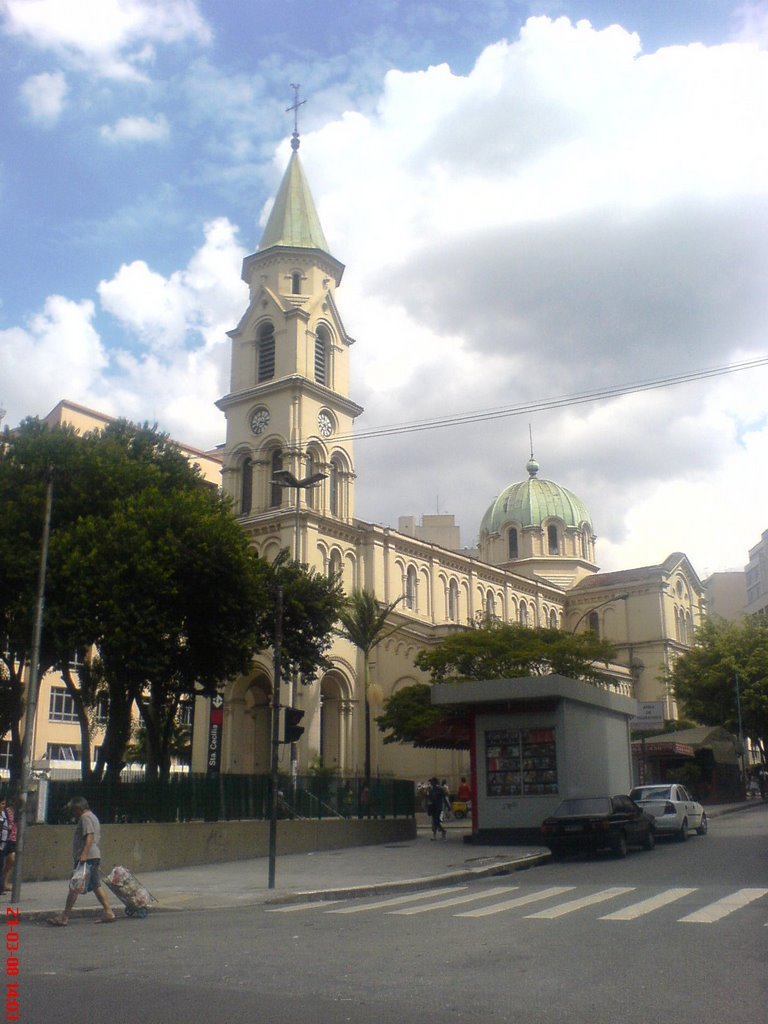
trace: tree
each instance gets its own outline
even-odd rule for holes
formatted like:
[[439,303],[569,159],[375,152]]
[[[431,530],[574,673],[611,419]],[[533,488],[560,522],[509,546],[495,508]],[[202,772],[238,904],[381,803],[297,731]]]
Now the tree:
[[[571,634],[548,628],[537,629],[514,624],[502,624],[491,622],[472,629],[451,634],[432,649],[419,651],[415,665],[430,674],[432,684],[550,674],[554,673],[594,683],[612,682],[613,678],[595,666],[595,662],[606,663],[614,657],[614,646],[590,633]],[[462,713],[433,707],[430,698],[431,685],[422,683],[403,688],[385,702],[384,713],[376,719],[378,728],[385,733],[384,743],[417,741],[431,725],[448,718],[459,717]]]
[[479,628],[450,634],[433,649],[420,651],[416,658],[416,665],[430,674],[433,683],[517,677],[547,674],[558,674],[595,683],[613,682],[613,678],[596,666],[595,662],[605,664],[615,656],[613,645],[590,632],[573,634],[550,628],[531,628],[517,624],[489,623]]
[[705,725],[721,725],[733,733],[738,733],[739,713],[737,697],[737,681],[743,731],[759,745],[765,760],[768,735],[768,618],[761,616],[752,616],[738,623],[715,619],[706,619],[696,633],[693,646],[679,657],[672,670],[670,679],[676,697],[690,717]]
[[385,701],[383,714],[376,718],[377,727],[384,735],[383,743],[408,742],[413,743],[421,737],[428,727],[447,717],[446,711],[433,706],[430,699],[431,685],[424,683],[419,683],[400,689]]
[[372,650],[385,639],[399,629],[400,625],[388,626],[389,617],[402,598],[401,597],[386,605],[380,604],[372,594],[363,590],[355,590],[349,597],[339,616],[342,628],[338,634],[349,640],[360,652],[363,660],[364,723],[365,735],[364,762],[364,778],[369,783],[371,772],[370,707],[369,692],[369,663]]

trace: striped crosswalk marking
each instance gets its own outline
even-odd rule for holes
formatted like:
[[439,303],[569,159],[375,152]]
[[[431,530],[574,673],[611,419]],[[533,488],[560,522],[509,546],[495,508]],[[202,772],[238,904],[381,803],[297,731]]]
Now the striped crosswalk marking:
[[317,900],[305,902],[297,903],[276,907],[267,907],[265,912],[276,913],[287,913],[299,911],[324,909],[332,904],[340,902],[339,900]]
[[518,888],[517,886],[503,886],[452,897],[423,905],[388,911],[392,915],[413,915],[460,904],[498,895],[508,894]]
[[431,898],[437,895],[451,894],[467,888],[467,886],[452,886],[419,893],[413,893],[361,905],[355,905],[326,912],[330,914],[350,914],[389,907],[404,904],[409,902]]
[[704,907],[699,910],[679,919],[681,923],[714,923],[743,907],[755,901],[768,893],[768,888],[743,888]]
[[613,887],[583,898],[568,901],[551,908],[526,916],[531,919],[555,919],[588,906],[594,905],[633,891],[635,887]]
[[601,917],[600,920],[607,920],[626,921],[633,920],[676,901],[696,891],[696,888],[672,888],[657,895],[641,901],[622,909]]
[[528,894],[480,908],[455,914],[456,917],[477,918],[488,916],[523,906],[572,891],[575,887],[571,886],[559,886]]

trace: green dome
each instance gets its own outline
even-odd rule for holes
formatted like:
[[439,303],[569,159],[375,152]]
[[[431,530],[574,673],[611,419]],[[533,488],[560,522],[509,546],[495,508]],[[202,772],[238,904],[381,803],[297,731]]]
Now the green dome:
[[481,522],[480,533],[498,533],[506,523],[517,522],[523,528],[541,526],[547,519],[554,518],[562,520],[566,527],[578,527],[586,523],[591,527],[591,517],[584,503],[569,490],[551,481],[538,479],[538,463],[532,458],[526,465],[529,476],[527,480],[514,483],[501,492],[487,510]]

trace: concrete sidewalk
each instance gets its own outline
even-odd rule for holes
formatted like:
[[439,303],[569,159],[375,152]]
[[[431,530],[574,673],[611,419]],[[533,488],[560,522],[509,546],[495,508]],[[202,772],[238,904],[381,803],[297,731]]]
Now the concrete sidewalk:
[[[276,857],[275,889],[268,889],[268,858],[263,858],[143,873],[139,878],[158,901],[150,912],[189,911],[251,906],[272,902],[293,902],[351,897],[375,893],[417,890],[530,868],[549,859],[549,851],[545,847],[465,844],[469,825],[449,822],[447,839],[433,841],[424,816],[418,815],[418,832],[416,840]],[[68,887],[65,876],[61,880],[22,883],[20,909],[23,920],[41,920],[62,911]],[[100,909],[92,893],[79,898],[71,917],[95,917]],[[747,803],[707,808],[709,818],[754,805]],[[120,902],[112,896],[114,909],[123,911]],[[105,872],[113,866],[104,864]]]

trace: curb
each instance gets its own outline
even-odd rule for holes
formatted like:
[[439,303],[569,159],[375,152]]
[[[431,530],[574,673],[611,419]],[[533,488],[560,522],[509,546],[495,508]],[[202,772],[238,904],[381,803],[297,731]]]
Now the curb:
[[421,890],[473,880],[479,878],[504,875],[529,868],[547,861],[551,858],[551,853],[547,852],[485,866],[419,878],[332,889],[312,890],[281,894],[262,901],[266,905],[282,905],[301,902],[316,902],[356,897],[364,895],[373,895]]

